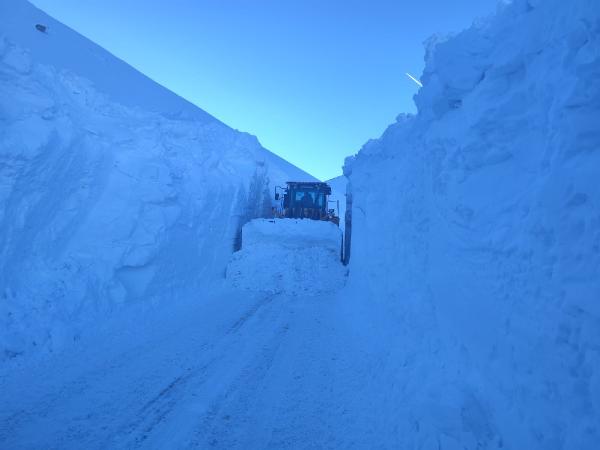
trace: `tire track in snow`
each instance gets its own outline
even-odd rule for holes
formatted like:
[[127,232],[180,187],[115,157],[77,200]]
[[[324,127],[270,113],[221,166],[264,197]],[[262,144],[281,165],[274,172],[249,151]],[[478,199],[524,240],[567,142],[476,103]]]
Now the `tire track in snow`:
[[[168,426],[169,416],[177,414],[177,410],[186,400],[186,396],[191,395],[197,390],[204,390],[208,387],[209,381],[214,374],[224,372],[224,368],[228,363],[227,356],[234,354],[241,341],[258,333],[254,328],[245,329],[278,295],[270,295],[261,299],[234,322],[216,342],[205,344],[202,349],[205,362],[194,369],[188,367],[188,372],[181,374],[168,383],[159,393],[147,402],[133,416],[133,421],[121,427],[114,437],[105,442],[105,446],[115,446],[129,448],[140,448],[151,444],[153,435],[156,429],[162,426]],[[225,393],[213,392],[211,404],[204,416],[205,420],[215,411],[219,408],[218,404],[234,390],[231,386]],[[273,311],[269,310],[263,312],[269,319],[270,326],[262,327],[267,333],[267,338],[273,334],[273,324],[278,317],[272,317]],[[258,326],[264,325],[265,319],[258,319]],[[275,307],[275,313],[279,316],[279,309]],[[279,335],[279,331],[275,331],[275,336]]]
[[[244,449],[251,448],[320,448],[321,443],[334,442],[335,434],[330,416],[332,411],[341,410],[334,386],[340,371],[347,368],[347,351],[340,349],[338,331],[335,325],[335,308],[330,298],[311,298],[305,297],[289,302],[282,307],[282,313],[285,318],[279,330],[246,366],[221,397],[215,399],[213,408],[199,428],[195,437],[186,448]],[[353,376],[349,371],[342,376]]]
[[290,328],[287,322],[277,328],[276,332],[267,343],[263,345],[260,352],[246,364],[224,392],[214,399],[207,413],[203,418],[200,425],[194,433],[194,437],[186,448],[204,448],[208,447],[231,448],[231,443],[227,441],[231,434],[231,429],[237,427],[236,421],[249,409],[252,395],[257,387],[271,369],[274,361]]

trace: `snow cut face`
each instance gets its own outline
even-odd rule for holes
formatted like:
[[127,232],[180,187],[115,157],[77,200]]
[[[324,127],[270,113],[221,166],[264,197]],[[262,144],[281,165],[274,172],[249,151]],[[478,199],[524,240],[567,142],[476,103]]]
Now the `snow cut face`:
[[[257,209],[250,195],[254,174],[261,173],[267,193],[289,179],[312,181],[313,177],[261,147],[256,137],[235,131],[154,82],[78,34],[56,22],[24,0],[0,2],[0,363],[24,355],[58,350],[75,341],[109,315],[133,302],[170,302],[178,298],[197,298],[207,284],[222,281],[244,211]],[[41,34],[33,25],[39,22],[48,26],[48,34]]]
[[283,293],[293,296],[315,296],[335,292],[344,285],[346,271],[340,261],[341,233],[337,226],[330,222],[294,219],[256,219],[245,225],[242,230],[242,249],[233,255],[227,270],[227,279],[232,286],[239,289],[267,293]]
[[501,7],[499,15],[446,41],[431,40],[421,89],[416,97],[418,115],[401,117],[377,140],[370,141],[346,167],[353,201],[352,250],[348,296],[369,302],[370,308],[390,311],[390,327],[391,377],[400,372],[407,387],[389,402],[400,406],[393,412],[399,423],[419,423],[420,433],[409,427],[399,429],[399,448],[428,448],[431,442],[442,448],[524,448],[587,449],[598,448],[600,415],[600,355],[596,349],[600,348],[600,190],[598,182],[600,159],[600,2],[587,0],[534,2],[518,0]]

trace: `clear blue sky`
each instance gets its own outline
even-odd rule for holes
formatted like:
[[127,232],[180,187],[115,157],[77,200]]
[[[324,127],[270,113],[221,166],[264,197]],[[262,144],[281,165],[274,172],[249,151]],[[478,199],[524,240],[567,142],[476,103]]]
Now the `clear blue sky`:
[[34,4],[54,17],[102,46],[158,82],[191,101],[234,128],[255,134],[264,146],[316,176],[325,179],[340,175],[344,156],[357,152],[366,140],[378,137],[399,112],[414,112],[412,97],[418,87],[403,74],[408,71],[418,77],[423,69],[423,41],[434,32],[455,32],[468,27],[474,19],[494,12],[497,0],[162,0],[33,0]]

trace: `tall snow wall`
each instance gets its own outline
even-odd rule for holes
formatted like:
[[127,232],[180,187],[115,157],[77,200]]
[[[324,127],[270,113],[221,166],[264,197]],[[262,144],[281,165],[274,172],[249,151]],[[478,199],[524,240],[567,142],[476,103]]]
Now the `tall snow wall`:
[[[171,302],[183,297],[200,298],[212,281],[223,277],[241,218],[258,205],[247,205],[251,198],[263,199],[263,192],[247,192],[259,180],[281,183],[288,178],[311,180],[315,179],[261,147],[256,138],[229,127],[149,79],[110,54],[22,0],[8,0],[0,5],[0,362],[41,351],[55,350],[78,338],[83,330],[125,305],[140,301],[148,303]],[[48,26],[47,34],[39,32],[34,26],[38,23]]]
[[345,163],[353,197],[353,242],[348,294],[369,307],[372,316],[356,326],[363,327],[376,320],[382,347],[388,351],[383,368],[396,387],[386,392],[395,408],[402,448],[496,448],[593,449],[600,440],[600,172],[600,4],[595,0],[547,1],[517,0],[500,4],[496,15],[449,39],[431,38],[426,44],[426,67],[422,76],[423,87],[414,98],[419,111],[415,116],[401,115],[380,138],[369,142]]

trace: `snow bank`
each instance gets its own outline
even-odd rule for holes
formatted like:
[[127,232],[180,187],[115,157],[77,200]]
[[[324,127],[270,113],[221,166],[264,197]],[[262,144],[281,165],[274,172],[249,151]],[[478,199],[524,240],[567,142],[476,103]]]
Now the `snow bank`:
[[341,241],[341,232],[335,224],[321,221],[294,219],[256,219],[245,225],[242,230],[242,249],[233,255],[227,269],[227,278],[234,287],[257,292],[276,293],[283,293],[294,296],[301,295],[320,295],[334,292],[343,286],[345,278],[345,269],[340,261]]
[[[330,202],[339,202],[339,206],[340,228],[343,232],[345,228],[346,195],[347,178],[344,175],[325,181],[331,186],[332,192],[329,198]],[[328,206],[331,208],[337,208],[337,204],[332,203]]]
[[243,248],[248,248],[270,242],[274,239],[280,240],[281,245],[295,248],[305,246],[320,246],[333,252],[339,252],[341,235],[339,228],[334,224],[330,222],[312,220],[296,219],[256,219],[243,226],[242,241]]
[[[141,300],[149,303],[168,302],[205,292],[207,283],[223,276],[241,218],[246,215],[254,194],[248,187],[251,179],[273,184],[292,178],[311,180],[315,179],[262,148],[255,137],[232,129],[147,78],[86,39],[52,19],[25,1],[12,0],[0,3],[0,361],[40,350],[54,350],[78,338],[87,326],[127,304]],[[48,35],[35,30],[36,22],[48,25]]]
[[498,15],[444,42],[431,41],[422,78],[424,86],[415,98],[419,114],[401,117],[377,140],[369,142],[345,165],[353,195],[353,243],[348,294],[382,312],[380,327],[389,326],[385,368],[397,387],[389,393],[404,448],[596,448],[599,440],[600,406],[600,188],[597,181],[600,165],[600,4],[594,0],[515,1],[499,7]]

